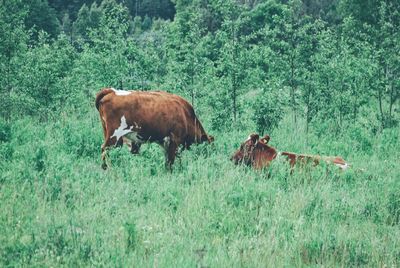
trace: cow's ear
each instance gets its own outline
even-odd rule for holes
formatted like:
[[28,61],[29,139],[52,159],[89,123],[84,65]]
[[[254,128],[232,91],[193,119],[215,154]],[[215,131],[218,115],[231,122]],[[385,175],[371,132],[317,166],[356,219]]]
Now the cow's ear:
[[269,142],[270,138],[270,137],[267,133],[262,139],[265,144],[267,144]]
[[250,138],[253,144],[255,144],[259,139],[259,135],[257,134],[252,134],[251,133]]

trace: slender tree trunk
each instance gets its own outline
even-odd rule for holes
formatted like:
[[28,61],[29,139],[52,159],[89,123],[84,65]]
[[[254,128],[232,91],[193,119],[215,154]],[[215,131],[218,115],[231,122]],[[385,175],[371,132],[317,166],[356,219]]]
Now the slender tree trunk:
[[353,125],[355,125],[357,117],[357,110],[358,112],[357,104],[355,103],[353,103]]
[[357,96],[358,98],[356,89],[357,82],[356,84],[356,79],[353,79],[352,90],[352,95],[353,101],[352,105],[353,113],[353,125],[355,124],[357,116]]
[[309,128],[309,124],[311,120],[310,105],[311,105],[310,102],[310,90],[308,96],[307,94],[306,104],[307,108],[306,115],[306,143],[308,146],[308,138]]
[[237,113],[236,94],[237,91],[236,86],[237,88],[236,83],[236,76],[237,75],[233,74],[233,93],[232,91],[233,95],[232,97],[233,99],[233,117],[235,123],[236,121]]
[[11,37],[11,31],[8,31],[9,37],[9,39],[7,43],[6,52],[6,56],[7,62],[5,78],[6,82],[5,89],[5,94],[8,94],[9,98],[7,99],[10,100],[6,102],[6,106],[8,106],[3,112],[5,116],[5,118],[9,119],[11,115],[10,107],[11,105],[11,96],[13,89],[12,83],[11,80],[12,66],[11,62],[12,58],[12,52],[10,43]]
[[10,79],[11,75],[11,56],[9,55],[7,55],[7,71],[6,78],[7,80],[6,87],[9,92],[9,94],[11,94],[12,88]]
[[295,105],[295,89],[294,74],[295,68],[294,61],[294,57],[292,54],[290,57],[291,79],[290,77],[291,91],[291,103],[293,116],[294,124],[297,125],[297,118]]
[[381,125],[383,129],[385,127],[384,120],[385,122],[384,116],[382,100],[382,91],[381,86],[378,85],[378,99],[380,115],[381,121]]
[[[192,61],[190,71],[191,86],[190,86],[191,102],[192,106],[195,107],[195,102],[194,85],[194,62]],[[194,58],[193,56],[192,60],[193,58]]]
[[354,103],[353,110],[353,125],[355,125],[357,116],[357,108],[355,104]]
[[232,21],[232,45],[233,49],[232,54],[232,71],[231,69],[232,75],[231,80],[232,85],[232,89],[233,115],[233,119],[234,123],[236,123],[237,115],[237,99],[236,101],[237,95],[237,78],[236,76],[237,60],[236,38],[235,27]]
[[73,43],[73,24],[71,20],[70,27],[70,44],[72,47]]
[[[11,77],[11,63],[12,55],[11,51],[10,42],[8,42],[7,47],[7,54],[6,52],[7,58],[7,83],[6,87],[9,92],[10,95],[12,90],[12,89],[10,77]],[[9,40],[11,40],[11,31],[8,31],[9,36]]]
[[340,101],[339,116],[339,125],[338,123],[340,130],[342,127],[342,107],[341,109],[342,105],[342,100]]
[[344,83],[342,80],[341,85],[340,99],[339,106],[339,128],[342,129],[343,122],[344,110],[343,98],[341,96],[343,95],[345,86],[344,87]]
[[[380,117],[381,121],[381,125],[382,129],[386,127],[386,119],[384,111],[383,103],[384,99],[384,92],[383,92],[386,86],[386,85],[380,86],[382,85],[378,84],[378,98]],[[387,73],[386,72],[387,70],[384,62],[383,59],[380,59],[380,64],[382,67],[379,71],[379,81],[384,81],[386,77]]]
[[394,84],[394,78],[392,73],[390,81],[390,98],[389,109],[388,114],[389,112],[389,118],[391,122],[392,120],[392,116],[393,106],[397,98],[396,90]]
[[352,92],[353,104],[352,103],[353,107],[353,125],[355,125],[357,116],[357,96],[355,88],[356,83],[355,82],[354,80],[353,84],[352,88],[353,88]]

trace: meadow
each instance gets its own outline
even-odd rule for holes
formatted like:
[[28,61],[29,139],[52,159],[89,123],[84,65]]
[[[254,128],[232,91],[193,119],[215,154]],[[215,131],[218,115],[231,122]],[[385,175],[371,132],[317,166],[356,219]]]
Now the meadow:
[[87,114],[80,116],[64,114],[44,124],[30,117],[2,124],[0,136],[0,266],[54,266],[215,267],[350,266],[396,267],[400,262],[400,195],[399,134],[398,129],[387,130],[373,137],[344,134],[339,138],[311,135],[306,143],[304,131],[300,129],[295,133],[289,130],[289,120],[283,120],[281,126],[271,133],[271,144],[278,148],[300,152],[328,154],[340,154],[352,164],[352,168],[341,173],[334,167],[323,165],[312,169],[298,170],[291,176],[286,162],[275,162],[269,170],[257,171],[241,166],[235,166],[228,158],[251,131],[250,126],[236,131],[211,133],[216,137],[214,144],[194,146],[190,151],[185,151],[171,173],[165,170],[163,150],[157,145],[144,145],[139,156],[132,156],[127,147],[110,151],[111,167],[105,171],[101,170],[100,151],[102,136],[98,112],[94,109]]
[[[400,30],[400,1],[382,0],[154,0],[0,0],[0,267],[362,267],[400,267]],[[110,168],[105,171],[101,169],[100,147],[103,142],[102,128],[94,102],[96,92],[105,87],[127,90],[163,90],[179,95],[190,102],[208,134],[215,136],[215,143],[196,146],[183,153],[171,172],[166,170],[163,150],[156,144],[142,146],[140,155],[131,155],[127,147],[109,151]],[[282,151],[343,157],[352,167],[343,172],[326,164],[296,170],[291,176],[288,162],[275,160],[267,170],[256,171],[244,166],[236,166],[229,159],[242,142],[253,132],[271,135],[270,144]]]

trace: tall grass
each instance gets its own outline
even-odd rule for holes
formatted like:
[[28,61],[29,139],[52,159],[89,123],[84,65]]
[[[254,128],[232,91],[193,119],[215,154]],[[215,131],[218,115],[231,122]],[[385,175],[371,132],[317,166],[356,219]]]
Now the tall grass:
[[128,148],[116,149],[110,152],[111,167],[105,172],[100,167],[101,128],[96,113],[77,118],[64,116],[44,124],[28,118],[10,122],[1,122],[0,145],[0,266],[101,266],[220,267],[241,266],[248,267],[273,266],[378,266],[395,267],[400,264],[400,199],[399,128],[371,137],[365,132],[358,133],[356,128],[347,130],[340,139],[311,133],[307,137],[301,129],[296,133],[288,131],[289,122],[284,121],[278,129],[271,134],[271,144],[282,150],[341,155],[352,164],[352,169],[339,173],[335,168],[323,165],[310,170],[297,171],[290,176],[287,163],[276,162],[267,170],[261,172],[240,166],[236,167],[229,160],[230,156],[251,130],[215,133],[216,141],[212,146],[201,145],[184,152],[171,173],[164,170],[164,153],[158,145],[144,145],[139,156],[130,155]]

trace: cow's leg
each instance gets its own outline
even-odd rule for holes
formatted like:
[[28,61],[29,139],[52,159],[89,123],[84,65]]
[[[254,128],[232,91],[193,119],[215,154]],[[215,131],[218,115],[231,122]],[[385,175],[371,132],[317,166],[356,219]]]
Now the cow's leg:
[[115,146],[116,147],[120,147],[123,145],[124,141],[124,135],[128,133],[122,133],[122,136],[121,135],[117,141],[117,136],[114,135],[116,130],[120,128],[121,128],[122,123],[122,119],[121,117],[121,122],[116,121],[112,121],[106,122],[103,126],[104,131],[105,129],[105,141],[103,145],[102,146],[102,168],[105,169],[107,168],[106,157],[107,159],[107,152],[108,148]]
[[123,140],[121,139],[117,140],[119,141],[114,141],[117,139],[115,138],[110,138],[110,136],[108,136],[105,141],[101,147],[102,155],[101,153],[102,163],[102,167],[105,171],[106,170],[108,165],[107,164],[106,162],[107,158],[107,152],[109,148],[113,146],[117,147],[121,147],[123,144]]
[[104,146],[102,146],[102,152],[101,154],[102,164],[101,166],[103,170],[106,170],[107,168],[106,158],[107,152],[107,148]]
[[101,109],[100,111],[99,109],[100,114],[100,118],[103,130],[103,134],[105,142],[102,144],[101,149],[101,150],[102,168],[105,169],[107,168],[107,166],[105,162],[106,154],[107,141],[106,143],[107,139],[108,140],[107,136],[107,132],[106,123],[102,115]]
[[169,170],[172,170],[172,166],[174,163],[176,157],[177,151],[178,146],[174,143],[171,143],[167,150],[166,168]]
[[290,167],[290,175],[293,175],[296,163],[296,160],[294,159],[290,159],[290,163],[289,161]]
[[123,136],[122,139],[124,144],[125,144],[130,147],[130,152],[133,154],[139,154],[139,152],[141,144],[131,140],[131,139],[128,138],[130,137]]
[[110,140],[108,137],[101,147],[101,151],[102,151],[101,155],[102,163],[102,167],[105,171],[107,168],[107,162],[106,164],[107,152],[108,148],[112,146],[111,138]]
[[172,170],[172,166],[175,160],[177,153],[178,148],[178,144],[175,139],[173,134],[170,135],[172,136],[166,137],[165,136],[164,141],[163,146],[166,151],[166,164],[165,162],[166,169],[171,170]]
[[139,154],[139,149],[140,151],[141,144],[133,142],[131,144],[131,148],[130,152],[133,154]]

